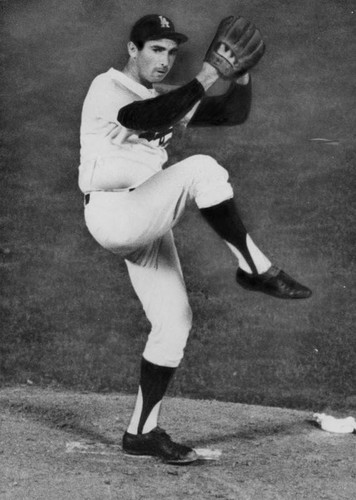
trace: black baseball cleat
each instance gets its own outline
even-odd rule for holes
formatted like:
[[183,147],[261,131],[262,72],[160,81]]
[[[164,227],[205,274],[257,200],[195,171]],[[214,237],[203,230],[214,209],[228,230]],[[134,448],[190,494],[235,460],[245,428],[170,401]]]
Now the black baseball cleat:
[[299,283],[283,271],[273,266],[264,273],[260,274],[250,274],[238,268],[236,275],[236,280],[239,285],[248,290],[261,292],[282,299],[303,299],[308,298],[312,295],[312,291]]
[[198,456],[194,450],[190,447],[173,442],[169,435],[162,429],[157,427],[148,433],[136,435],[125,432],[123,439],[123,449],[125,453],[137,456],[152,456],[160,458],[164,463],[171,464],[182,465],[191,463],[197,460]]

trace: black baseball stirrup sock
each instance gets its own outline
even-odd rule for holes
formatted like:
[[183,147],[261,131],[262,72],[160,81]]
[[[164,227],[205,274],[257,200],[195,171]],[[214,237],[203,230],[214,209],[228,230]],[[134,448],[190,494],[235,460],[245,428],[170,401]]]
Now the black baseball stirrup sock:
[[153,364],[143,358],[142,357],[141,366],[140,387],[141,387],[143,402],[142,410],[138,426],[138,434],[141,434],[146,421],[156,404],[161,401],[167,389],[169,383],[176,369],[177,368],[165,367]]
[[252,270],[252,272],[257,274],[257,270],[247,246],[247,232],[238,213],[237,208],[233,199],[229,199],[217,205],[200,209],[200,212],[217,234],[222,238],[234,246],[239,250]]

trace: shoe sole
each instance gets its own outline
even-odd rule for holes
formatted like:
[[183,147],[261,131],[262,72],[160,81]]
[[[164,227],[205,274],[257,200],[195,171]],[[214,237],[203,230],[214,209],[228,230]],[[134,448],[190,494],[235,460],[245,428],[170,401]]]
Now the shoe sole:
[[123,450],[125,456],[129,456],[128,457],[141,459],[156,458],[160,459],[163,463],[174,465],[187,465],[196,461],[200,458],[199,457],[196,453],[196,456],[189,458],[178,460],[168,460],[164,458],[157,455],[143,454],[136,453]]
[[256,286],[246,284],[236,280],[237,283],[244,289],[248,291],[262,293],[273,297],[276,298],[288,300],[305,299],[309,298],[312,294],[311,292],[308,292],[301,296],[293,296],[281,294],[277,293],[279,292],[267,291],[265,290],[261,288],[261,289]]
[[136,454],[124,451],[123,454],[128,457],[140,459],[145,459],[152,458],[152,455],[150,455]]

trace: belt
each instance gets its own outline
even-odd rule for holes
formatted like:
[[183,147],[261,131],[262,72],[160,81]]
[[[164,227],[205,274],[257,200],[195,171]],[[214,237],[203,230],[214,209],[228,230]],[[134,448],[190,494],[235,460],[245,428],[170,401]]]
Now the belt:
[[[89,204],[90,200],[90,194],[88,193],[84,195],[84,204],[85,206]],[[134,186],[133,188],[129,188],[126,190],[120,191],[116,191],[119,192],[130,192],[136,189],[135,188]]]

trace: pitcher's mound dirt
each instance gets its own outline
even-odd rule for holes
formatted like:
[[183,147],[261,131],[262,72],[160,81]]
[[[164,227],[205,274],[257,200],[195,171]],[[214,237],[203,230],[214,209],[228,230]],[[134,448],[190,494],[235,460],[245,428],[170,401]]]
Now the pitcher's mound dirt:
[[355,497],[356,485],[355,453],[356,438],[354,434],[338,435],[327,433],[311,424],[312,413],[299,411],[212,401],[201,401],[173,398],[166,400],[162,413],[161,424],[175,439],[184,441],[196,447],[222,451],[220,458],[183,467],[168,466],[153,458],[139,459],[125,456],[121,450],[121,437],[130,415],[134,402],[134,396],[112,394],[104,395],[58,391],[33,387],[18,387],[0,389],[0,500],[110,500],[168,500],[251,499],[256,500],[321,499],[350,500]]

